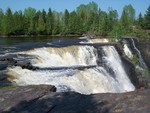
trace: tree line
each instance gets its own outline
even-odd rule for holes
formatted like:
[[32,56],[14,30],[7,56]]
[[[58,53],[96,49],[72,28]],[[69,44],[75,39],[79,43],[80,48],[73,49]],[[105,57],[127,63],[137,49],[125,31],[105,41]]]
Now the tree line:
[[124,35],[134,34],[135,30],[137,34],[146,33],[145,30],[150,30],[150,5],[148,8],[145,14],[146,15],[139,14],[138,18],[135,18],[135,10],[131,4],[124,6],[120,19],[118,16],[118,11],[111,8],[108,9],[108,12],[102,11],[95,2],[90,2],[89,4],[85,5],[83,4],[77,7],[75,11],[69,12],[67,9],[63,12],[56,12],[49,8],[47,12],[43,9],[41,12],[40,10],[36,11],[36,9],[30,7],[25,9],[23,10],[25,11],[15,11],[14,14],[10,8],[6,8],[5,14],[1,8],[0,11],[0,35],[53,35],[60,34],[64,35],[71,34],[84,34],[89,33],[96,34],[104,36],[108,36],[108,35],[114,38],[119,38]]

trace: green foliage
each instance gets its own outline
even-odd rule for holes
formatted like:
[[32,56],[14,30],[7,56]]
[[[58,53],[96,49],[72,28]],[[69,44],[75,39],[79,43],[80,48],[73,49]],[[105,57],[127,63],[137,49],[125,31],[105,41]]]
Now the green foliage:
[[25,34],[32,35],[30,34],[35,34],[35,23],[34,18],[35,20],[36,10],[33,8],[30,7],[24,10],[24,14],[26,22],[25,21],[26,26],[25,30],[26,28]]
[[78,34],[79,30],[78,27],[79,29],[78,25],[79,27],[79,20],[75,11],[74,11],[70,13],[69,24],[69,34],[74,34],[74,33]]
[[123,8],[123,11],[121,17],[121,21],[122,29],[124,29],[125,33],[129,33],[132,32],[132,26],[134,25],[135,17],[135,10],[132,6],[131,4],[127,5]]
[[109,8],[108,19],[108,32],[112,32],[111,31],[118,21],[118,15],[117,10],[113,10],[112,8]]
[[63,28],[62,31],[63,29],[63,34],[67,34],[69,29],[68,30],[69,26],[69,15],[70,15],[67,9],[66,9],[64,13],[63,22],[64,26],[63,24]]
[[141,13],[140,13],[138,18],[137,21],[137,26],[139,29],[143,29],[144,27],[144,19]]
[[[108,13],[104,11],[101,10],[95,2],[89,2],[91,3],[79,5],[75,11],[69,12],[67,9],[63,12],[59,12],[53,11],[49,8],[47,12],[43,9],[42,11],[37,11],[33,8],[29,7],[24,10],[23,12],[21,11],[17,11],[13,13],[9,7],[5,12],[4,14],[0,8],[0,34],[9,35],[20,35],[25,34],[30,35],[39,34],[45,35],[66,34],[82,34],[86,33],[102,35],[103,36],[108,36],[112,38],[110,39],[116,40],[114,39],[121,40],[123,36],[128,35],[134,35],[143,38],[145,38],[150,37],[145,33],[147,32],[143,32],[143,28],[148,29],[150,29],[150,6],[148,9],[146,13],[143,18],[141,12],[137,20],[135,20],[135,11],[131,4],[125,6],[122,13],[121,18],[118,18],[118,15],[117,10],[115,10],[111,8],[108,9]],[[134,32],[133,28],[137,28]]]
[[150,77],[150,71],[148,69],[144,69],[143,71],[142,69],[142,75],[144,75],[148,77],[149,79]]
[[2,25],[4,14],[2,9],[0,9],[0,34],[4,33],[3,32],[2,29],[3,31],[2,27],[4,27]]
[[23,34],[24,32],[24,21],[22,20],[24,20],[23,16],[22,11],[16,12],[18,11],[16,11],[13,16],[14,22],[14,34]]
[[46,30],[47,34],[51,35],[52,33],[53,28],[54,24],[52,23],[54,23],[54,19],[53,14],[51,9],[49,8],[46,20]]
[[0,89],[12,89],[18,87],[16,86],[0,86]]
[[116,40],[121,41],[123,37],[124,33],[124,32],[121,28],[120,30],[121,26],[119,22],[116,22],[113,27],[111,32],[109,34],[110,38],[113,39],[118,39]]
[[9,7],[6,11],[5,15],[4,16],[3,21],[2,24],[3,22],[2,28],[3,26],[3,34],[9,35],[14,34],[14,21],[12,12],[10,8]]
[[135,55],[133,55],[132,61],[134,65],[138,65],[138,57]]
[[46,29],[46,23],[44,21],[44,17],[43,13],[40,12],[39,15],[37,28],[37,32],[41,34],[45,34],[44,33]]
[[141,38],[150,38],[150,35],[149,37],[148,33],[144,32],[146,31],[140,30],[136,32],[135,36]]
[[145,17],[145,19],[144,22],[145,20],[144,25],[145,29],[149,29],[150,31],[150,6],[149,6],[146,12]]
[[98,5],[94,2],[90,2],[89,4],[85,5],[79,5],[81,6],[77,7],[77,12],[76,10],[77,14],[77,17],[75,18],[78,18],[78,22],[80,22],[80,25],[78,25],[79,29],[80,32],[82,33],[93,32],[97,30],[95,29],[98,21]]

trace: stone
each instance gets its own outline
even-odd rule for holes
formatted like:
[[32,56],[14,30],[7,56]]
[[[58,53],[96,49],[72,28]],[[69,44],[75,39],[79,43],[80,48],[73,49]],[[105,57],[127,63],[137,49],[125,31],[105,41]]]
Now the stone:
[[121,112],[126,113],[149,113],[150,109],[150,89],[138,90],[130,92],[117,94],[109,93],[94,94],[88,95],[83,95],[78,93],[72,92],[51,92],[56,90],[54,89],[57,89],[53,86],[46,86],[42,85],[40,86],[28,86],[20,87],[8,88],[4,88],[0,89],[0,112],[3,113],[117,113]]

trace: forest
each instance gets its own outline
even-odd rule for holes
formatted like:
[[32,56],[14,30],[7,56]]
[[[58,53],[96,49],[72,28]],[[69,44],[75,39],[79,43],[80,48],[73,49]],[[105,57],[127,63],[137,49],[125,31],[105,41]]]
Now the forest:
[[75,11],[69,12],[67,9],[63,12],[59,12],[55,11],[50,8],[46,12],[43,8],[42,12],[41,10],[36,11],[36,9],[29,7],[25,9],[23,10],[25,11],[18,11],[12,12],[11,8],[7,8],[4,12],[1,8],[0,11],[0,35],[33,35],[57,35],[57,34],[61,35],[76,34],[80,35],[85,34],[95,34],[103,36],[108,36],[112,38],[121,38],[124,36],[135,36],[143,38],[148,38],[150,33],[150,5],[147,9],[147,10],[143,16],[141,12],[137,18],[135,15],[135,10],[131,4],[127,5],[126,4],[123,8],[122,14],[118,17],[118,12],[112,8],[108,8],[108,12],[101,10],[95,2],[89,2],[91,3],[85,5],[83,4],[77,7]]

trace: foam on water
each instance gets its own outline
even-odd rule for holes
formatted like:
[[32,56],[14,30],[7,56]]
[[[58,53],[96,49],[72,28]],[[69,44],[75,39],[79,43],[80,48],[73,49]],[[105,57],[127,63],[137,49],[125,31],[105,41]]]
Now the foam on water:
[[[110,77],[108,80],[108,74],[106,77],[103,72],[99,71],[102,69],[98,68],[92,69],[87,69],[83,71],[76,70],[72,70],[54,71],[33,71],[25,69],[21,69],[20,67],[16,67],[12,69],[9,69],[9,71],[13,77],[12,81],[20,85],[30,85],[49,84],[54,85],[57,87],[57,91],[60,92],[65,91],[65,92],[69,90],[78,92],[83,94],[87,94],[105,92],[125,92],[125,90],[114,87],[110,82],[114,82],[116,81],[112,78]],[[116,86],[118,87],[117,84]]]
[[119,55],[116,50],[113,46],[105,46],[104,45],[103,50],[105,54],[105,57],[104,55],[103,59],[106,63],[107,67],[111,68],[113,71],[115,75],[115,78],[118,83],[118,85],[120,85],[119,87],[125,91],[131,91],[135,89],[135,88],[128,77],[128,75],[126,73],[122,64],[122,62]]
[[132,59],[133,57],[132,51],[130,49],[127,44],[124,44],[124,49],[123,47],[125,55],[129,58]]
[[66,66],[79,66],[79,65],[83,66],[92,65],[96,65],[96,55],[94,51],[95,51],[94,47],[84,46],[70,46],[68,47],[56,48],[52,47],[44,48],[40,48],[29,51],[24,52],[20,52],[23,54],[27,54],[29,55],[36,56],[36,59],[32,60],[31,62],[34,66],[43,67],[49,67]]
[[84,94],[89,94],[107,92],[119,93],[129,91],[133,91],[135,88],[128,77],[123,67],[122,62],[118,53],[114,47],[112,46],[103,46],[102,49],[104,52],[102,59],[108,68],[112,69],[114,73],[115,76],[112,76],[105,67],[98,66],[97,63],[98,55],[97,57],[97,52],[94,47],[90,46],[67,46],[69,47],[55,48],[51,47],[34,49],[29,51],[26,51],[19,53],[36,56],[34,59],[31,59],[31,63],[35,66],[49,68],[47,67],[73,66],[90,65],[97,65],[97,67],[86,69],[80,70],[76,69],[72,69],[50,70],[36,70],[34,71],[26,69],[22,69],[21,67],[16,67],[8,68],[8,74],[11,76],[9,80],[12,81],[18,85],[28,85],[49,84],[54,85],[57,87],[57,91],[59,92],[68,91],[73,91],[78,92]]

